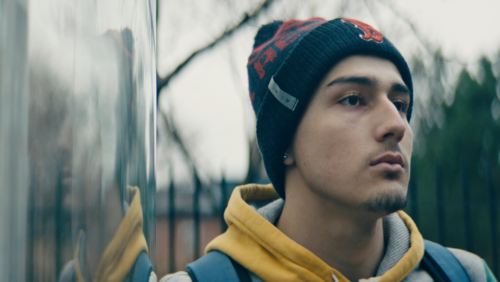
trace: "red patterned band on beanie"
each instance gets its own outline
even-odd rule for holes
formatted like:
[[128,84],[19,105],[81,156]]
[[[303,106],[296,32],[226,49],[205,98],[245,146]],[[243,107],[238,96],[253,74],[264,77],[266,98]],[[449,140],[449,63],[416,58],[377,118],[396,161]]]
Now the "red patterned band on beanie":
[[352,19],[344,18],[343,17],[342,22],[348,22],[354,24],[355,27],[363,31],[364,33],[365,34],[360,34],[360,38],[361,38],[368,41],[372,40],[378,43],[382,43],[383,41],[383,37],[381,33],[371,26],[360,21]]
[[284,22],[278,21],[262,26],[259,30],[255,38],[255,43],[247,65],[250,83],[249,84],[250,99],[256,113],[262,102],[264,92],[268,85],[271,77],[288,57],[294,46],[309,32],[327,21],[322,18],[312,18],[308,20],[291,20]]
[[290,20],[282,24],[274,36],[253,50],[248,61],[248,66],[253,65],[258,74],[260,79],[263,79],[266,73],[264,67],[267,63],[271,62],[272,63],[277,56],[279,52],[284,50],[290,44],[302,36],[308,31],[327,21],[321,18],[313,18],[306,21],[294,20]]

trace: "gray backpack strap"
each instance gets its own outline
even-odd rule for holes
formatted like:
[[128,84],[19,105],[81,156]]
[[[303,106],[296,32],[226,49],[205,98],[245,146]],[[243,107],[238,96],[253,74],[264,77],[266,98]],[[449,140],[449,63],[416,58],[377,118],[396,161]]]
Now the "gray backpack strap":
[[223,253],[218,251],[212,251],[191,264],[187,265],[186,270],[193,282],[204,282],[227,281],[232,281],[249,282],[251,281],[247,270],[238,263]]
[[425,251],[423,259],[422,257],[421,266],[430,274],[434,281],[453,282],[469,282],[471,281],[464,268],[455,256],[446,248],[436,243],[424,239]]
[[[148,282],[152,269],[152,265],[147,254],[145,252],[141,252],[132,268],[131,277],[131,282]],[[75,262],[76,261],[72,260],[64,266],[63,270],[60,275],[58,282],[71,282],[75,281]]]
[[130,280],[133,282],[148,282],[152,269],[152,265],[147,254],[143,250],[140,254],[136,260],[131,275],[132,279]]
[[65,265],[62,270],[58,280],[56,281],[61,282],[73,282],[75,277],[75,262],[76,261],[72,260],[65,264]]

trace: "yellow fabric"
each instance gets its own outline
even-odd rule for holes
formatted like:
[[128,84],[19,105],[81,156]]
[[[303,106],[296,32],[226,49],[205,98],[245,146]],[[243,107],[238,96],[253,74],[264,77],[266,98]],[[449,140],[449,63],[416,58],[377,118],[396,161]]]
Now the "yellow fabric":
[[[278,197],[271,185],[262,185],[250,184],[235,188],[229,201],[224,217],[228,225],[228,230],[208,244],[205,253],[218,250],[228,255],[249,270],[266,281],[333,281],[332,274],[336,276],[340,282],[345,282],[349,281],[338,271],[328,265],[308,250],[290,239],[272,224],[266,220],[248,205],[245,201],[261,199],[277,199]],[[423,240],[414,223],[403,211],[397,212],[411,231],[411,246],[407,254],[390,270],[381,277],[380,281],[400,281],[417,266],[423,255]]]
[[75,273],[76,277],[79,282],[84,282],[84,277],[83,279],[82,273],[80,268],[79,255],[78,256],[80,249],[79,251],[81,239],[83,235],[83,230],[80,230],[78,236],[76,243],[77,242],[75,250],[75,259],[74,257],[75,265]]
[[[134,194],[130,207],[122,221],[115,235],[107,247],[102,256],[97,271],[96,280],[99,282],[123,282],[130,271],[139,255],[143,251],[148,252],[147,243],[143,233],[143,218],[140,195],[138,187],[131,187]],[[84,282],[79,268],[78,259],[78,244],[75,258],[76,266],[76,276],[79,282]]]
[[402,211],[398,211],[397,213],[409,229],[410,235],[410,249],[396,265],[382,276],[379,282],[385,282],[394,281],[399,282],[411,272],[419,263],[423,257],[425,248],[423,238],[419,232],[414,222],[406,213]]

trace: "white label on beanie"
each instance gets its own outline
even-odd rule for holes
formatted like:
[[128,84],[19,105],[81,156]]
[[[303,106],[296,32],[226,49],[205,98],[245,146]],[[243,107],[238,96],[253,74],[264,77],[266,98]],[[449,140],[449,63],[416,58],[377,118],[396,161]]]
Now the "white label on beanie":
[[299,101],[299,100],[287,93],[280,89],[280,87],[276,84],[274,80],[274,76],[272,76],[268,87],[271,92],[276,98],[278,101],[291,110],[294,111],[295,108]]

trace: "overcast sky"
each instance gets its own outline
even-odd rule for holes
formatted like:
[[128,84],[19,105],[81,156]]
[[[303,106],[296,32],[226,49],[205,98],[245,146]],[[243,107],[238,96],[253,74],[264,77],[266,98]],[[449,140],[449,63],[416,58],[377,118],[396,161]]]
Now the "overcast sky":
[[[255,133],[254,114],[249,103],[246,64],[258,26],[274,19],[289,19],[290,15],[302,19],[319,16],[329,19],[339,16],[338,1],[290,1],[275,1],[264,18],[259,18],[256,23],[242,29],[229,39],[199,56],[173,80],[161,94],[159,102],[161,109],[171,114],[201,171],[206,175],[216,178],[224,171],[229,179],[242,182],[247,169],[248,153],[248,138]],[[382,31],[407,58],[415,54],[425,54],[425,50],[408,24],[412,23],[417,33],[434,49],[439,47],[443,52],[444,56],[458,65],[466,63],[473,72],[477,61],[482,56],[493,58],[500,50],[500,32],[497,27],[500,1],[486,0],[422,0],[416,1],[401,0],[397,1],[350,1],[349,4],[360,3],[347,9],[343,15],[363,21]],[[229,23],[238,21],[237,15],[258,5],[259,1],[241,1],[229,6],[220,5],[211,6],[209,1],[160,1],[160,18],[158,31],[158,68],[161,75],[166,74],[191,52],[211,41]],[[168,179],[168,160],[172,153],[164,144],[159,144],[158,155],[158,184],[161,188]],[[180,158],[175,156],[170,158],[177,176],[188,176]],[[222,1],[211,1],[218,4]]]

